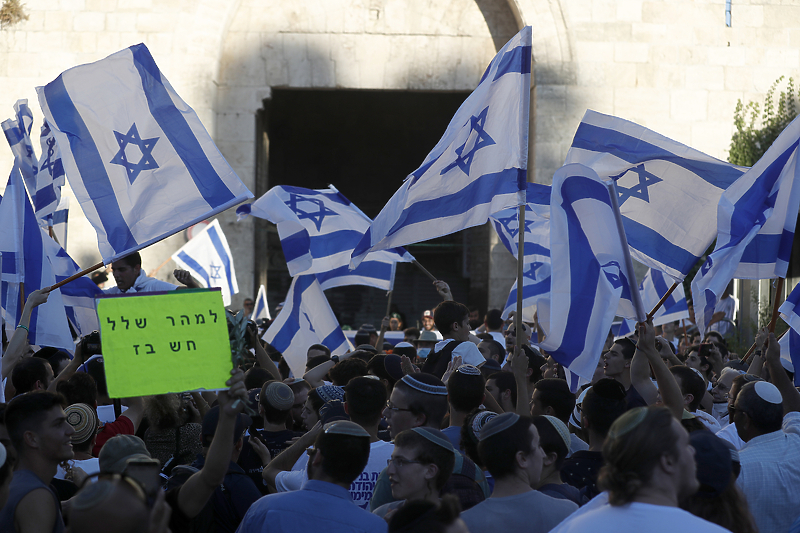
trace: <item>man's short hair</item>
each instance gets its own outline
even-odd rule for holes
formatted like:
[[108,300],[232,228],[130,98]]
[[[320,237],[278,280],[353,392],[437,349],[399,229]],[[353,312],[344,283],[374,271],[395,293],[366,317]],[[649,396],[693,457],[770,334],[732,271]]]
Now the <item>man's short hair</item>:
[[736,400],[736,404],[740,410],[747,414],[755,428],[762,433],[769,433],[781,430],[783,419],[783,408],[782,404],[776,404],[765,401],[760,397],[755,389],[757,382],[745,384],[740,390]]
[[492,309],[488,311],[485,317],[485,322],[488,328],[494,330],[501,329],[504,323],[502,316],[502,312],[498,309]]
[[40,390],[17,396],[8,403],[5,412],[4,421],[11,440],[18,454],[24,452],[24,432],[29,431],[38,431],[45,418],[47,411],[56,406],[64,406],[65,400],[62,395],[51,392]]
[[[395,386],[395,390],[401,391],[405,394],[409,401],[408,409],[412,414],[417,415],[421,414],[425,416],[425,423],[422,425],[439,429],[446,414],[448,409],[447,395],[432,394],[421,391],[409,385],[404,380],[398,380]],[[444,387],[443,382],[435,376],[425,373],[414,373],[413,379],[425,385]]]
[[262,387],[264,383],[273,379],[273,377],[266,369],[259,367],[253,367],[245,372],[245,388],[249,390]]
[[292,408],[294,399],[292,397],[292,405],[288,405],[287,409],[282,409],[278,408],[270,402],[267,392],[267,388],[273,383],[281,383],[282,386],[286,385],[281,382],[277,382],[274,380],[270,380],[263,383],[259,395],[259,403],[263,410],[266,421],[272,424],[278,424],[285,423],[289,417],[289,413]]
[[545,454],[556,453],[556,459],[555,464],[556,470],[560,471],[566,458],[569,453],[569,448],[563,437],[549,420],[543,416],[537,416],[532,419],[533,425],[537,428],[539,436],[539,444]]
[[350,420],[362,426],[371,426],[377,424],[380,420],[387,401],[387,390],[380,381],[369,377],[363,376],[351,379],[345,387],[345,401],[347,405],[347,410]]
[[306,365],[306,370],[309,370],[321,364],[331,360],[331,357],[326,355],[319,355],[307,360]]
[[483,437],[478,444],[478,452],[484,467],[488,470],[495,479],[506,477],[514,474],[517,466],[516,459],[516,454],[521,451],[526,455],[531,452],[531,445],[530,428],[532,424],[531,417],[521,416],[511,426],[489,436]]
[[677,448],[678,436],[672,428],[673,418],[668,408],[651,406],[632,409],[615,421],[603,446],[603,456],[606,462],[599,472],[598,487],[609,492],[609,503],[614,506],[624,505],[632,501],[643,486],[649,482],[663,455],[675,457],[680,454]]
[[692,412],[699,408],[702,400],[706,392],[706,384],[702,377],[692,369],[688,367],[680,365],[676,365],[669,369],[675,377],[678,379],[682,395],[691,394],[693,398],[692,402],[688,405],[688,409]]
[[98,395],[106,395],[108,394],[106,377],[104,369],[104,360],[101,356],[85,363],[86,372],[95,380]]
[[69,379],[59,382],[57,386],[57,392],[63,395],[68,405],[79,403],[95,406],[97,399],[97,387],[94,378],[90,375],[84,372],[75,372]]
[[[478,371],[475,375],[463,373],[457,369],[451,375],[447,384],[448,398],[449,404],[456,410],[463,413],[468,413],[479,407],[483,401],[485,393],[485,381],[482,374]],[[474,372],[474,367],[468,366],[466,368],[472,368]]]
[[315,447],[323,458],[320,466],[323,472],[337,483],[349,485],[357,479],[368,463],[370,450],[370,438],[366,436],[356,436],[322,431],[318,436],[315,443]]
[[505,347],[501,344],[492,338],[481,341],[486,343],[489,349],[490,355],[494,355],[498,357],[498,362],[502,365],[505,359],[506,353]]
[[460,323],[469,316],[469,312],[466,306],[460,303],[453,301],[443,301],[436,306],[433,311],[434,322],[436,327],[442,335],[446,335],[451,332],[453,323]]
[[117,260],[116,262],[121,262],[131,267],[141,266],[142,262],[139,252],[135,252]]
[[551,407],[557,418],[567,424],[569,423],[569,418],[575,408],[576,398],[569,388],[569,384],[565,380],[554,378],[546,378],[536,382],[534,390],[534,395],[538,391],[537,397],[543,407]]
[[47,369],[49,365],[46,360],[38,357],[28,357],[19,361],[12,371],[11,380],[17,394],[22,394],[34,390],[34,386],[37,381],[41,382],[43,386],[46,385],[47,379],[49,375]]
[[312,350],[322,351],[324,354],[330,357],[331,355],[331,350],[326,346],[322,344],[314,344],[308,347],[307,353],[308,353]]
[[417,454],[416,460],[423,464],[435,464],[438,468],[438,473],[435,480],[435,488],[440,491],[450,478],[455,464],[455,454],[441,446],[436,444],[413,430],[409,429],[401,432],[396,436],[394,441],[395,447],[401,447],[415,450]]
[[636,343],[629,337],[625,337],[615,340],[613,344],[618,344],[622,349],[622,353],[625,359],[628,360],[632,359],[635,353],[636,349]]
[[512,405],[516,406],[517,399],[516,380],[514,374],[509,371],[500,371],[489,376],[488,380],[494,380],[497,387],[501,392],[501,393],[506,390],[511,390],[511,399]]
[[355,345],[358,346],[365,344],[369,344],[371,337],[374,333],[366,332],[359,330],[356,334],[354,338]]
[[351,357],[341,361],[329,370],[329,375],[334,385],[340,386],[344,387],[352,379],[356,377],[364,376],[368,374],[367,364],[364,360]]
[[585,394],[581,407],[582,412],[591,427],[589,428],[605,438],[613,422],[627,410],[626,394],[623,386],[618,382],[609,378],[601,378]]
[[535,383],[542,379],[541,367],[546,363],[546,359],[538,350],[526,345],[522,345],[522,349],[528,359],[528,368],[532,370],[532,374],[528,378],[528,382]]

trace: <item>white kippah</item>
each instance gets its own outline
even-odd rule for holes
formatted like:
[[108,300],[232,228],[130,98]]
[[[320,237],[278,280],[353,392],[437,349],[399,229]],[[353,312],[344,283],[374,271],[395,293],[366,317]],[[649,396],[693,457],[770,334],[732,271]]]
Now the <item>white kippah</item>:
[[754,388],[759,397],[768,403],[777,404],[781,404],[783,399],[779,390],[771,383],[764,381],[755,382]]
[[457,371],[462,374],[467,375],[481,375],[480,370],[476,367],[472,365],[468,364],[463,364],[458,367]]
[[447,391],[446,387],[442,385],[428,384],[422,382],[416,379],[409,374],[406,374],[401,380],[407,385],[421,392],[429,394],[447,396]]
[[543,415],[545,419],[547,419],[557,431],[560,436],[564,442],[568,451],[570,450],[571,440],[569,430],[565,424],[560,420],[552,416],[548,415]]
[[781,365],[782,363],[783,368],[789,372],[794,373],[794,366],[792,362],[788,359],[781,357],[780,359]]

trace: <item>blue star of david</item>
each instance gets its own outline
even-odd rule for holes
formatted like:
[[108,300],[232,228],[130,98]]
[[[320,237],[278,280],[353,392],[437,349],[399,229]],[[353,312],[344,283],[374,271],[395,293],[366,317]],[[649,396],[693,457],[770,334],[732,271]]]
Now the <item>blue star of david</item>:
[[[159,168],[151,153],[155,145],[159,138],[142,139],[134,122],[126,135],[114,130],[114,134],[120,147],[119,151],[109,163],[118,164],[125,167],[131,184],[133,184],[141,171]],[[133,163],[128,160],[126,153],[126,147],[130,144],[138,146],[142,155],[138,163]]]
[[303,312],[305,313],[303,313],[309,325],[309,327],[310,331],[315,333],[315,330],[313,326],[307,313]]
[[[497,218],[497,221],[501,223],[507,232],[509,233],[510,237],[514,238],[519,234],[518,217],[517,213],[503,218]],[[525,227],[525,232],[528,233],[530,232],[530,227],[533,223],[533,221],[525,219],[524,223]]]
[[[334,216],[339,214],[325,206],[324,202],[320,199],[306,197],[292,193],[290,193],[290,197],[287,204],[292,211],[297,215],[300,220],[305,219],[309,219],[315,224],[317,231],[320,231],[323,221],[326,216]],[[317,206],[318,210],[315,212],[308,212],[301,209],[298,204],[302,202],[307,202]]]
[[214,280],[221,279],[222,277],[220,273],[220,271],[222,267],[221,266],[217,266],[212,263],[210,266],[211,270],[211,272],[209,276],[209,278]]
[[705,263],[702,265],[701,270],[701,274],[705,276],[711,268],[713,266],[713,262],[711,258],[712,257],[708,257]]
[[54,138],[48,138],[46,142],[47,146],[47,157],[42,166],[40,170],[47,170],[52,179],[53,176],[55,164],[61,159],[52,160],[52,156],[54,155],[55,151],[55,146],[56,142]]
[[536,281],[536,271],[545,264],[541,262],[532,262],[529,266],[523,273],[523,277],[527,278],[533,281]]
[[[467,175],[469,175],[470,167],[476,152],[480,149],[497,143],[488,135],[484,129],[488,109],[488,105],[478,116],[472,116],[470,119],[470,131],[465,142],[459,147],[454,150],[458,156],[455,161],[443,169],[440,173],[441,176],[457,166]],[[471,141],[472,147],[464,154],[464,150]]]
[[[619,263],[615,261],[612,261],[601,266],[606,277],[611,283],[614,288],[620,288],[623,284],[623,278],[621,274],[621,269]],[[610,270],[606,270],[607,267]]]
[[[649,203],[649,197],[648,186],[653,185],[664,180],[645,170],[644,163],[624,171],[620,175],[610,177],[617,183],[616,187],[619,197],[619,205],[621,206],[628,198],[632,197],[637,198]],[[632,187],[627,188],[619,185],[618,181],[629,172],[637,173],[639,182]]]

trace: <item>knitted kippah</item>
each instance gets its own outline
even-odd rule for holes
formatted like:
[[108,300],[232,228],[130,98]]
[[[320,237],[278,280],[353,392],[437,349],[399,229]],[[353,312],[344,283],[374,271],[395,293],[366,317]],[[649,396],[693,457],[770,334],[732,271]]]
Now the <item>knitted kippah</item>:
[[457,371],[462,374],[467,375],[477,376],[481,375],[480,370],[476,367],[472,365],[468,364],[463,364],[458,367]]
[[507,429],[517,422],[521,417],[515,413],[503,413],[493,418],[484,425],[481,431],[479,440],[482,441],[490,437]]
[[612,425],[607,435],[609,439],[615,439],[620,437],[631,431],[637,426],[646,418],[648,411],[647,407],[638,407],[628,411],[619,417]]
[[332,385],[323,385],[315,389],[320,397],[324,402],[328,402],[332,400],[337,400],[344,401],[344,397],[345,393],[343,387]]
[[442,384],[427,384],[417,379],[410,374],[407,374],[400,380],[414,389],[424,393],[435,395],[440,395],[447,396],[447,388]]
[[83,443],[90,439],[92,435],[96,432],[98,425],[98,421],[97,416],[92,408],[85,404],[78,403],[69,406],[65,409],[65,413],[67,421],[75,431],[71,438],[71,442],[76,443]]
[[281,382],[273,382],[268,384],[265,390],[265,399],[270,406],[280,411],[288,411],[294,404],[294,394],[289,386]]
[[431,442],[449,451],[454,453],[454,448],[445,434],[439,430],[433,428],[423,427],[415,427],[410,430],[425,438]]
[[570,450],[571,440],[569,430],[565,424],[559,419],[549,415],[543,415],[545,419],[549,421],[557,431],[564,442],[566,446],[568,451]]

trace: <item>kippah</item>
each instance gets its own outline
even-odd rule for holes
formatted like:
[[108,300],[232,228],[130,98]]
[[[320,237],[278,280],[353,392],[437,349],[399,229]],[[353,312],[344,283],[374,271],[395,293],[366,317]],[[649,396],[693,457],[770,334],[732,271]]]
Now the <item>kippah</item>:
[[431,442],[453,453],[455,451],[453,446],[444,433],[433,428],[423,427],[415,427],[410,430],[425,438]]
[[794,373],[794,367],[793,363],[789,360],[782,357],[780,359],[781,365],[782,363],[783,368],[789,372]]
[[474,416],[472,421],[471,428],[471,433],[475,441],[479,440],[481,435],[482,429],[489,421],[498,416],[498,414],[494,412],[490,411],[481,411]]
[[320,397],[324,402],[328,402],[334,400],[338,400],[343,401],[345,392],[343,388],[338,386],[332,385],[323,385],[315,389]]
[[74,433],[71,437],[71,442],[76,443],[81,443],[86,442],[97,429],[97,417],[92,408],[82,402],[68,406],[65,410],[66,420],[74,429]]
[[557,431],[564,442],[566,446],[568,451],[570,450],[571,440],[568,428],[562,421],[555,417],[548,415],[543,415],[543,417],[549,421]]
[[403,341],[404,342],[400,342],[395,345],[395,348],[409,347],[412,348],[414,347],[411,343]]
[[324,434],[332,434],[353,436],[370,438],[370,434],[359,425],[349,421],[342,420],[338,421],[334,421],[324,425]]
[[781,404],[783,400],[781,393],[773,384],[765,381],[755,383],[754,388],[759,397],[765,401],[772,404]]
[[472,365],[468,364],[463,364],[458,367],[457,371],[462,374],[467,375],[479,376],[481,374],[480,370],[476,367]]
[[699,376],[704,379],[706,379],[705,378],[701,372],[697,369],[692,367],[688,367],[693,371]]
[[507,429],[517,422],[520,418],[518,414],[514,413],[504,413],[495,417],[486,423],[482,428],[479,440],[482,441],[490,437]]
[[432,384],[423,383],[409,374],[407,374],[400,380],[414,389],[424,393],[435,395],[440,395],[447,396],[447,390],[444,385]]
[[628,411],[619,417],[612,425],[608,433],[608,438],[613,439],[619,438],[632,430],[642,422],[646,417],[649,410],[645,407],[638,407]]
[[294,394],[289,386],[281,382],[273,382],[268,384],[265,390],[265,399],[270,406],[280,411],[286,411],[292,408],[294,401]]

